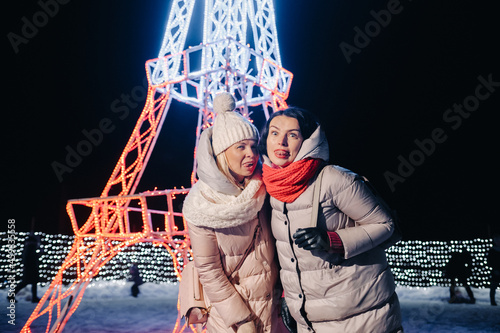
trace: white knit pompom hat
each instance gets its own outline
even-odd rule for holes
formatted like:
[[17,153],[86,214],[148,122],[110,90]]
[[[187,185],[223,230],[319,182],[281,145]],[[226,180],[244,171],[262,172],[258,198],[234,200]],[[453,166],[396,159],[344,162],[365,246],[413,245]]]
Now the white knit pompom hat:
[[249,121],[237,112],[234,112],[235,106],[235,98],[229,93],[223,92],[216,95],[213,101],[213,110],[216,115],[213,127],[212,146],[215,157],[234,144],[240,141],[250,139],[258,141],[259,134],[257,128]]

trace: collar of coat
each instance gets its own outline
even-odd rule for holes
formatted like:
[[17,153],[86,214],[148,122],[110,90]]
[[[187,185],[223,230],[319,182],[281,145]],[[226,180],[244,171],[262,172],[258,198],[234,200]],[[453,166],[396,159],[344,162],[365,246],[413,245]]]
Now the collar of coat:
[[187,221],[197,226],[219,229],[227,228],[242,225],[254,219],[262,208],[266,194],[265,187],[260,177],[256,174],[249,182],[243,191],[238,195],[225,194],[215,190],[204,182],[200,180],[192,187],[185,199],[183,207],[183,214]]

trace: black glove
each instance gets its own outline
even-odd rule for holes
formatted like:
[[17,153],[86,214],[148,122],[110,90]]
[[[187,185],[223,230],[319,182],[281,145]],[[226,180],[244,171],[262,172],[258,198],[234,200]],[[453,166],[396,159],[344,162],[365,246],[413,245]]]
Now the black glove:
[[330,249],[330,241],[328,236],[327,231],[317,227],[311,227],[307,228],[299,228],[293,235],[294,241],[297,246],[306,250],[312,250],[319,249],[327,251]]
[[282,319],[283,322],[288,331],[292,333],[296,333],[297,331],[297,323],[295,319],[291,316],[289,309],[286,303],[285,298],[282,298],[281,301],[281,311],[280,311]]

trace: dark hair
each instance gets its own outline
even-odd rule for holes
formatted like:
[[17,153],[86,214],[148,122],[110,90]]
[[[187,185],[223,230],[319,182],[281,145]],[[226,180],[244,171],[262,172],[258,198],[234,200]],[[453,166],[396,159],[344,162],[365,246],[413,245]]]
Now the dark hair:
[[287,109],[275,112],[270,116],[261,132],[261,136],[259,141],[258,148],[260,153],[267,155],[267,139],[269,132],[269,127],[270,123],[275,117],[280,116],[285,116],[297,119],[300,128],[301,134],[304,139],[305,140],[309,138],[319,125],[317,118],[310,112],[304,109],[296,107],[289,107]]

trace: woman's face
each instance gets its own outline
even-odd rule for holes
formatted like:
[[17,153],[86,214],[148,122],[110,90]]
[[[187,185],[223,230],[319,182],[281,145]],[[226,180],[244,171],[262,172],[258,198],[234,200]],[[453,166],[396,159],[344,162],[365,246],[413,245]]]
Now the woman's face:
[[287,166],[293,162],[299,151],[304,140],[301,133],[299,124],[297,119],[285,116],[277,116],[270,121],[267,142],[267,152],[271,162],[277,166],[282,168]]
[[257,149],[256,140],[243,140],[236,143],[229,147],[225,152],[229,167],[230,171],[233,176],[238,182],[242,182],[245,177],[250,177],[253,173],[257,165],[258,160],[259,156]]

